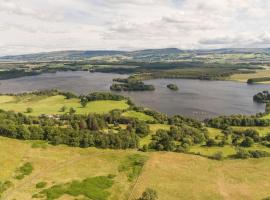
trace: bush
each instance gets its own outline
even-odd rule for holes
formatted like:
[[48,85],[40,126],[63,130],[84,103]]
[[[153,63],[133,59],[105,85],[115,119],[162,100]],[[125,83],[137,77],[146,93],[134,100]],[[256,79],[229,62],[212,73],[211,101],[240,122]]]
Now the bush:
[[42,188],[46,187],[47,183],[45,182],[40,182],[36,184],[36,188]]
[[137,200],[157,200],[158,198],[157,192],[153,189],[149,188],[147,188],[142,194],[142,196]]
[[32,113],[33,111],[33,109],[29,107],[26,109],[26,113]]
[[218,152],[211,156],[212,159],[219,160],[223,160],[224,159],[223,152]]

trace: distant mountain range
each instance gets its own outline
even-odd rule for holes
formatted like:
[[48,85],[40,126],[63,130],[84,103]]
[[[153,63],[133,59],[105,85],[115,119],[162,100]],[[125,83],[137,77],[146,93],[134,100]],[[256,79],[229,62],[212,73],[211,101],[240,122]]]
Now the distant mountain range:
[[20,55],[10,56],[6,56],[0,57],[0,61],[53,61],[76,60],[84,60],[95,59],[99,60],[104,59],[129,60],[134,60],[153,61],[165,59],[165,60],[169,60],[178,56],[182,54],[198,54],[196,55],[205,54],[235,54],[244,53],[242,54],[251,53],[265,53],[270,54],[270,48],[234,48],[206,50],[205,49],[195,50],[182,50],[175,48],[165,48],[163,49],[149,49],[134,51],[124,51],[102,50],[91,50],[83,51],[77,50],[57,51],[40,53]]

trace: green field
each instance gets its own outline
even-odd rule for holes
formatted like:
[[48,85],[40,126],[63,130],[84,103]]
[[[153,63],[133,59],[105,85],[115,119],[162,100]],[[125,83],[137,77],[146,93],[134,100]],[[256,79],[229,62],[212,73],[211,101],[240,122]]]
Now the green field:
[[252,129],[257,130],[259,132],[260,136],[267,136],[265,135],[270,134],[270,128],[269,126],[265,127],[255,127],[257,126],[250,127],[246,127],[232,126],[233,130],[238,130],[242,131],[240,130]]
[[[154,189],[158,192],[159,200],[177,200],[181,199],[185,200],[194,199],[202,200],[215,199],[230,199],[239,200],[246,199],[250,200],[257,199],[261,199],[270,196],[270,192],[266,188],[270,188],[270,158],[266,158],[242,160],[230,160],[218,161],[212,160],[198,156],[178,153],[162,152],[143,153],[133,150],[110,150],[91,148],[84,149],[64,146],[55,146],[47,145],[43,148],[32,148],[33,141],[22,141],[0,137],[0,147],[6,151],[0,151],[0,181],[4,181],[8,180],[12,182],[12,186],[2,194],[2,198],[6,200],[21,199],[45,199],[43,198],[33,198],[32,195],[49,193],[53,195],[60,195],[60,197],[50,199],[68,200],[83,199],[88,195],[95,200],[100,199],[116,200],[137,199],[145,188],[149,187]],[[19,180],[15,178],[17,171],[23,164],[29,162],[33,167],[33,171],[22,179]],[[148,159],[138,179],[136,179],[138,174],[137,167],[132,167],[135,162],[142,157]],[[42,187],[37,187],[37,183],[47,183]],[[72,196],[80,193],[80,196]],[[91,192],[94,188],[96,193]]]
[[122,114],[122,115],[126,117],[136,118],[143,121],[153,121],[154,119],[153,117],[145,114],[141,112],[132,111],[128,111]]
[[[37,116],[43,114],[63,114],[69,111],[70,108],[74,108],[77,114],[97,113],[101,114],[102,113],[106,113],[114,109],[126,109],[130,106],[124,101],[116,101],[108,100],[94,101],[90,102],[84,107],[81,106],[79,99],[74,98],[72,99],[67,99],[61,95],[52,96],[46,97],[48,96],[25,95],[27,96],[0,96],[0,109],[7,110],[7,111],[11,110],[17,112],[21,112],[26,114],[31,115]],[[30,107],[34,111],[30,113],[26,113],[26,109]],[[61,112],[61,108],[64,106],[67,108],[65,112]]]

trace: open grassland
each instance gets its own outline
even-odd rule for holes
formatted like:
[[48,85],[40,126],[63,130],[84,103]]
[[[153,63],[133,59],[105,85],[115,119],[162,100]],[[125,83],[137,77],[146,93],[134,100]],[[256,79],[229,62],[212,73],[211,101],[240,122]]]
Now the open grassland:
[[142,192],[148,187],[155,189],[158,193],[160,200],[205,200],[214,199],[237,200],[250,200],[261,199],[270,196],[270,191],[266,188],[270,188],[270,159],[268,158],[243,160],[233,160],[217,161],[211,160],[197,156],[191,155],[172,153],[152,153],[150,158],[145,166],[133,192],[132,199],[138,198]]
[[[37,184],[42,182],[46,183],[46,188],[50,188],[53,186],[68,184],[76,180],[79,185],[84,183],[83,180],[89,177],[91,182],[84,185],[87,187],[92,184],[96,185],[91,178],[96,177],[106,177],[110,174],[113,179],[113,184],[105,190],[111,200],[118,200],[125,199],[129,192],[139,171],[138,166],[133,168],[133,163],[137,161],[140,157],[147,158],[139,152],[132,151],[112,150],[104,150],[92,148],[85,149],[62,146],[54,146],[48,145],[43,148],[32,148],[33,141],[21,141],[0,137],[0,144],[2,151],[0,151],[0,181],[11,181],[13,186],[10,187],[1,197],[6,200],[11,200],[15,199],[19,200],[31,200],[33,194],[39,194],[43,189],[36,187]],[[17,171],[24,163],[30,163],[33,167],[33,171],[22,179],[16,179]],[[64,200],[74,200],[75,198],[66,194],[59,199]]]
[[[85,195],[94,199],[123,200],[136,200],[147,187],[153,188],[158,192],[159,200],[188,200],[192,199],[205,200],[212,199],[245,200],[261,199],[270,196],[270,191],[266,188],[270,188],[270,158],[266,158],[242,160],[230,160],[216,161],[198,156],[178,153],[160,152],[141,153],[131,150],[108,150],[92,148],[83,149],[71,147],[44,145],[39,146],[40,142],[22,141],[0,137],[0,147],[6,151],[0,151],[0,174],[0,181],[4,181],[8,180],[12,182],[12,186],[2,194],[2,199],[9,200],[18,199],[43,199],[41,198],[33,198],[32,195],[39,194],[50,194],[49,199],[71,200],[80,199],[85,199]],[[26,163],[31,163],[33,169],[31,173],[19,180],[15,178],[18,169]],[[141,163],[141,159],[147,160],[138,179],[136,178],[140,171],[140,164],[134,167],[134,163]],[[60,195],[59,199],[56,195]]]
[[[230,77],[230,80],[243,82],[247,82],[248,79],[255,78],[270,77],[270,70],[268,69],[264,70],[259,70],[255,72],[257,73],[241,74],[235,74]],[[270,83],[270,82],[260,82],[263,83]]]
[[[7,110],[11,110],[17,112],[21,112],[26,114],[31,115],[37,116],[43,114],[63,114],[69,111],[70,108],[74,108],[77,114],[98,113],[106,113],[114,109],[126,109],[130,106],[124,101],[114,101],[110,100],[94,101],[90,102],[84,107],[81,106],[79,99],[74,98],[72,99],[67,99],[61,95],[52,96],[48,97],[46,96],[26,95],[28,96],[0,96],[0,109]],[[27,108],[32,108],[33,112],[29,113],[25,113]],[[66,108],[64,112],[60,110],[64,105]]]
[[145,114],[141,112],[131,111],[126,111],[128,112],[124,112],[122,115],[126,117],[129,117],[138,119],[144,121],[153,121],[154,119],[153,117]]

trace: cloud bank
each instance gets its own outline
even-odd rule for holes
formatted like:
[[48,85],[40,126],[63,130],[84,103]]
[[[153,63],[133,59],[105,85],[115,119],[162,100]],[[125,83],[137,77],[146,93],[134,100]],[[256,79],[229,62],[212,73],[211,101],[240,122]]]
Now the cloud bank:
[[156,48],[175,47],[184,49],[242,47],[270,47],[270,28],[269,24],[270,12],[270,1],[262,0],[143,0],[0,0],[0,55],[6,55],[72,49],[102,49],[131,50],[147,48]]

